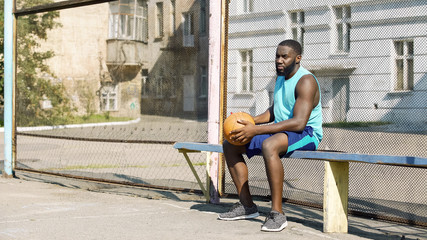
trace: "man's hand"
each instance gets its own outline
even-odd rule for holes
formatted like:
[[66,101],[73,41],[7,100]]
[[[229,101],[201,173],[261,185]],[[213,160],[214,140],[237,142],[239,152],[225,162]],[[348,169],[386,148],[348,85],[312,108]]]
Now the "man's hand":
[[232,131],[231,132],[231,138],[233,141],[240,142],[250,141],[256,134],[257,136],[256,126],[250,122],[245,120],[238,120],[237,122],[240,124],[244,125],[242,128],[236,129]]

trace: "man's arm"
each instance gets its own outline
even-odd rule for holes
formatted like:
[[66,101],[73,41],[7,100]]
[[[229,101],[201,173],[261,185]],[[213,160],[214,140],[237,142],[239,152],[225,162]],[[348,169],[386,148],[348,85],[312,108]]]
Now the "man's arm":
[[269,123],[273,121],[274,121],[274,112],[273,110],[274,104],[270,107],[263,113],[254,117],[255,124],[258,124]]
[[[296,87],[295,94],[296,100],[293,113],[293,118],[287,120],[272,124],[266,125],[254,125],[248,122],[244,121],[240,122],[245,125],[245,127],[234,131],[236,133],[234,137],[237,140],[243,141],[256,135],[263,134],[272,134],[277,133],[283,131],[292,131],[299,132],[304,130],[309,119],[312,110],[317,104],[316,99],[318,103],[318,86],[316,81],[312,75],[304,75],[299,81]],[[266,118],[262,118],[263,120]]]

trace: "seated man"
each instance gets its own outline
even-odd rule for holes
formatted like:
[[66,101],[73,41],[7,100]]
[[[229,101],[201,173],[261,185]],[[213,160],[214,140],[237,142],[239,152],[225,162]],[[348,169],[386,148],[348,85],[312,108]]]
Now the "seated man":
[[[285,40],[278,45],[275,60],[277,75],[274,92],[274,104],[263,113],[254,117],[255,125],[243,120],[239,121],[246,126],[232,132],[234,141],[242,141],[252,138],[250,142],[243,146],[236,146],[224,140],[223,147],[225,157],[230,174],[238,192],[239,200],[228,212],[219,214],[219,220],[233,220],[254,218],[259,216],[257,208],[253,201],[249,190],[248,177],[248,169],[242,154],[246,154],[249,159],[253,156],[263,154],[272,200],[272,208],[261,229],[263,231],[282,231],[287,225],[287,220],[282,208],[282,196],[284,176],[284,171],[280,158],[297,150],[316,150],[323,136],[322,127],[322,118],[320,98],[320,88],[317,80],[314,75],[300,65],[301,57],[301,46],[296,40]],[[273,122],[272,124],[263,124]]]

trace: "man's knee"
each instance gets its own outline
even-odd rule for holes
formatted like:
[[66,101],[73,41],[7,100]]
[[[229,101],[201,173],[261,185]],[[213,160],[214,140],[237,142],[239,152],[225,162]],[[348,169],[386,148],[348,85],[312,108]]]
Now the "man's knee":
[[282,146],[284,145],[279,143],[281,142],[277,142],[279,139],[271,137],[267,139],[262,143],[262,153],[264,157],[264,160],[267,161],[273,157],[277,157],[282,153],[287,151],[286,146]]
[[277,153],[278,154],[273,146],[272,142],[268,139],[266,139],[262,144],[262,153],[266,161],[267,159],[268,161],[269,156],[274,155]]

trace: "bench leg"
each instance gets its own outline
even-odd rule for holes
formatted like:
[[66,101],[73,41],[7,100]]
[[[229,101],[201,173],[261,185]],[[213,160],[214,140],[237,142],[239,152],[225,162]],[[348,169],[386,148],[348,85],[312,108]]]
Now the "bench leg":
[[199,177],[197,172],[194,167],[189,157],[186,152],[182,152],[188,164],[200,187],[208,203],[210,201],[210,197],[209,193],[205,188]]
[[323,231],[330,233],[348,233],[348,221],[347,217],[348,203],[348,195],[349,173],[349,162],[333,162],[325,161],[324,191],[323,209],[324,221]]

